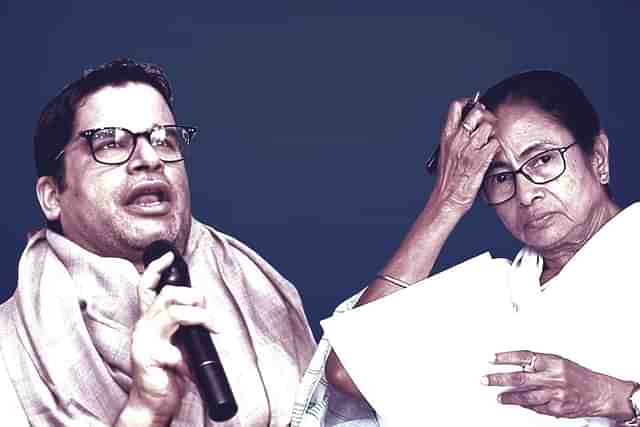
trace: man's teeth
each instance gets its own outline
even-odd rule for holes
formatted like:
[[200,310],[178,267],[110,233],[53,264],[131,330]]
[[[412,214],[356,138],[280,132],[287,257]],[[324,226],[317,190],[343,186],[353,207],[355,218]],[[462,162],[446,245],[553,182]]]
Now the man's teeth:
[[138,197],[134,200],[134,204],[143,205],[153,205],[158,204],[162,201],[158,194],[145,194]]

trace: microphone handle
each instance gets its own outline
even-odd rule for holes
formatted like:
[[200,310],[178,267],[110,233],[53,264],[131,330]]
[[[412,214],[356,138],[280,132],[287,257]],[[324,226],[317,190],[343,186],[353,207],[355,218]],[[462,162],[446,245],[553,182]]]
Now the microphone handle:
[[209,418],[215,421],[226,421],[237,413],[238,407],[216,350],[207,329],[199,325],[182,325],[176,332],[175,336],[178,342],[184,349],[191,369],[204,402],[208,403]]

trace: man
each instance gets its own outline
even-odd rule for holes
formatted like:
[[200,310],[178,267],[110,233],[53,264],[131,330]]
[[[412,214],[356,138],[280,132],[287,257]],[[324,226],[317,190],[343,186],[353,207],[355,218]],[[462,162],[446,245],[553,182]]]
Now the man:
[[[38,178],[35,190],[48,227],[31,237],[20,260],[18,287],[13,297],[0,308],[1,352],[10,381],[30,425],[203,426],[210,422],[180,348],[171,339],[179,325],[202,325],[210,330],[239,407],[238,415],[219,426],[281,426],[289,424],[296,386],[316,347],[295,289],[260,257],[238,241],[198,222],[191,215],[189,185],[183,156],[197,130],[176,124],[169,82],[158,67],[129,60],[117,60],[89,72],[68,86],[46,106],[36,128],[34,146]],[[152,262],[145,271],[142,259],[144,248],[159,238],[173,241],[188,263],[193,288],[165,286],[156,294],[160,273],[173,262],[171,252]]]

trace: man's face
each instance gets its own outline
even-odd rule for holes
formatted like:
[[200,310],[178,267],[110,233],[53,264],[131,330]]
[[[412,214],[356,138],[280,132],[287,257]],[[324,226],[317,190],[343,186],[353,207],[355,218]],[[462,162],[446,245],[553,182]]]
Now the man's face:
[[84,98],[76,112],[71,141],[65,148],[64,158],[65,188],[59,195],[59,216],[65,236],[86,249],[100,255],[127,258],[141,268],[141,253],[148,244],[158,239],[167,239],[174,242],[180,250],[184,250],[191,226],[190,192],[184,162],[164,163],[158,156],[145,137],[139,137],[134,153],[127,163],[120,165],[106,165],[98,163],[93,159],[89,146],[78,133],[85,130],[110,126],[124,127],[134,132],[144,131],[156,125],[176,124],[173,115],[160,93],[150,86],[142,83],[128,83],[123,86],[107,86]]

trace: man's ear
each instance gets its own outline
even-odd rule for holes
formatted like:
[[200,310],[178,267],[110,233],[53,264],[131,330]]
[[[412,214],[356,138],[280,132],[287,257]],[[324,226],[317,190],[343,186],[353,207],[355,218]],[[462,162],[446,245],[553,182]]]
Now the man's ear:
[[50,176],[45,176],[38,178],[36,185],[36,194],[43,213],[48,221],[55,221],[59,220],[60,214],[60,189],[54,177]]
[[609,148],[609,144],[608,137],[603,129],[596,137],[593,148],[593,153],[591,161],[592,168],[595,175],[601,184],[607,184],[609,181],[609,158],[608,154]]

